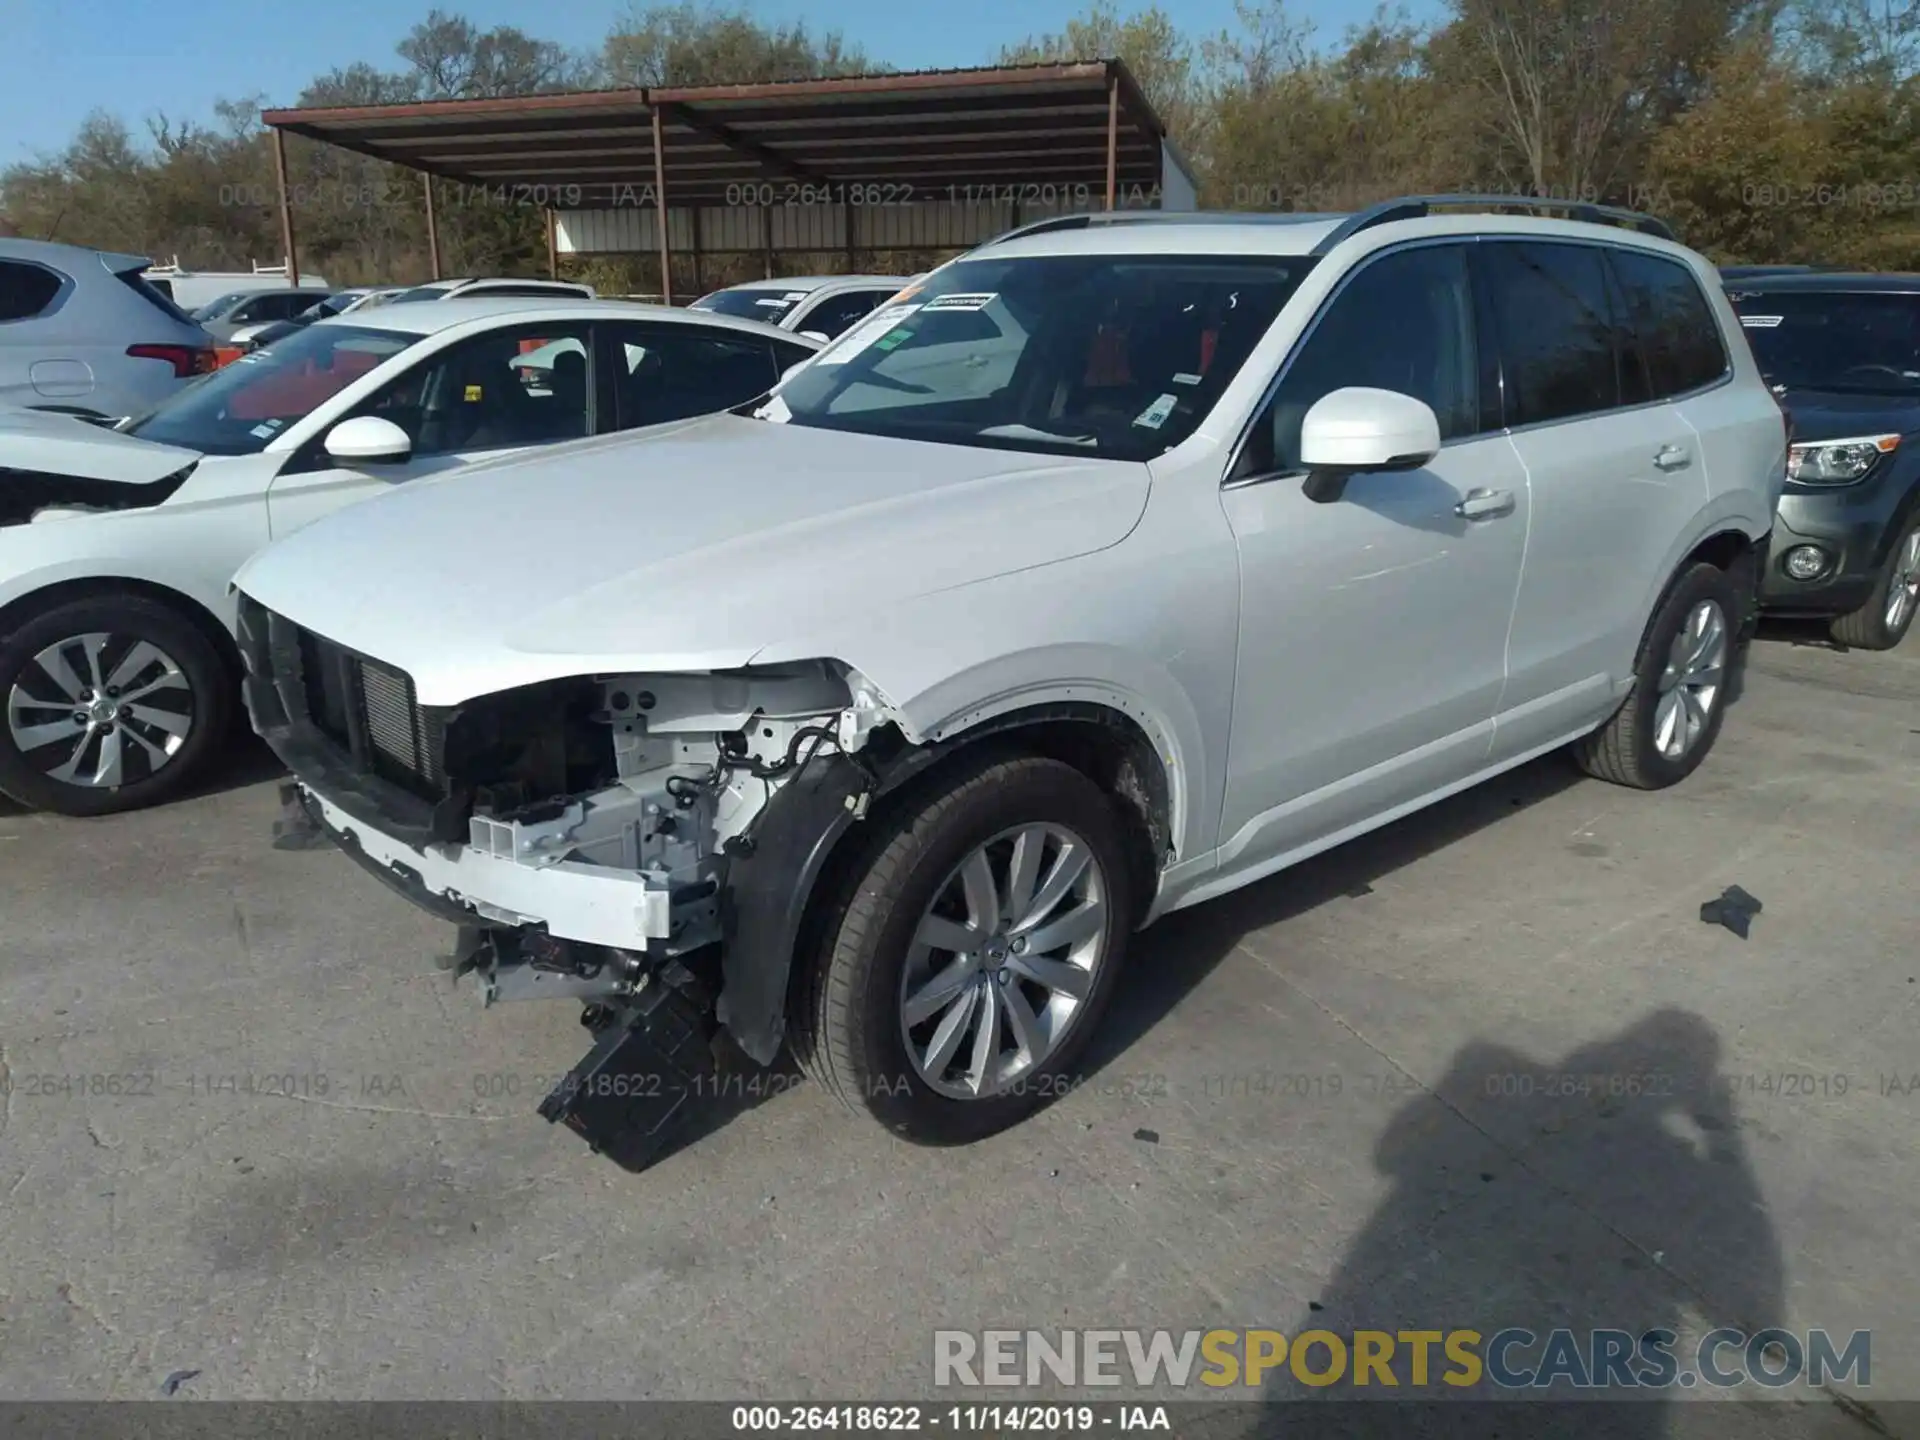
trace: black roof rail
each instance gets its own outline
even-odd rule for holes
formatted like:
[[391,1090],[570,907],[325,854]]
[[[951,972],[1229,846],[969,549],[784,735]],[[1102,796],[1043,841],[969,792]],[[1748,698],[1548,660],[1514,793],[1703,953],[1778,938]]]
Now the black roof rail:
[[1671,241],[1678,240],[1671,228],[1653,216],[1613,206],[1543,197],[1460,194],[1444,194],[1396,198],[1349,215],[1315,246],[1314,254],[1323,254],[1356,233],[1381,224],[1426,217],[1438,209],[1478,211],[1489,213],[1563,213],[1567,218],[1584,223],[1612,225]]

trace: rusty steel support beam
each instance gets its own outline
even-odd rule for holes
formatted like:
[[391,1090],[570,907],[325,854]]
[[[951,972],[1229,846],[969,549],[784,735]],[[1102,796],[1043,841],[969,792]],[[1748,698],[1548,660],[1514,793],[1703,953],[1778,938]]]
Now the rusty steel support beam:
[[441,254],[434,191],[434,176],[423,172],[423,185],[425,200],[425,215],[431,279],[436,280],[443,278]]
[[1108,79],[1108,111],[1106,145],[1106,210],[1111,211],[1116,208],[1117,184],[1118,123],[1120,91],[1120,77],[1116,71]]
[[299,282],[298,262],[295,253],[295,233],[288,179],[283,130],[274,128],[274,138],[276,169],[279,193],[279,202],[284,258],[290,285],[297,286]]
[[652,112],[651,120],[656,202],[657,239],[660,265],[662,303],[672,305],[671,258],[669,236],[669,215],[665,180],[663,118],[661,108],[655,107]]
[[550,279],[558,280],[558,259],[555,211],[549,207],[544,209],[544,226]]

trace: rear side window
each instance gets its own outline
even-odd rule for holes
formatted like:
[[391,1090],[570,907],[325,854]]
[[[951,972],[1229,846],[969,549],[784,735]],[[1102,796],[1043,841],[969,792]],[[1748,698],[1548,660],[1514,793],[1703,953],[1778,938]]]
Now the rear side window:
[[140,270],[129,270],[116,273],[115,278],[153,306],[175,321],[188,324],[194,323],[188,313],[174,302],[170,282],[149,280]]
[[46,311],[64,286],[64,278],[40,265],[14,261],[0,261],[0,323],[33,318]]
[[1629,346],[1623,358],[1623,384],[1627,400],[1663,400],[1710,385],[1726,372],[1729,362],[1718,325],[1694,275],[1681,264],[1644,252],[1618,249],[1609,252],[1622,301]]
[[1621,402],[1614,321],[1601,249],[1588,245],[1493,241],[1482,246],[1502,363],[1508,426],[1519,426],[1561,420],[1616,408]]

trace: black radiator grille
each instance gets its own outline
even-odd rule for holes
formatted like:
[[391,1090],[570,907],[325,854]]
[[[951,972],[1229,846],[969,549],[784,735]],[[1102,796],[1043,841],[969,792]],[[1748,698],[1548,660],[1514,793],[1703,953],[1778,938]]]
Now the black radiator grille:
[[356,655],[310,632],[300,631],[299,648],[309,718],[313,726],[348,753],[363,768],[414,791],[437,798],[445,788],[438,737],[417,700],[411,678],[399,670]]

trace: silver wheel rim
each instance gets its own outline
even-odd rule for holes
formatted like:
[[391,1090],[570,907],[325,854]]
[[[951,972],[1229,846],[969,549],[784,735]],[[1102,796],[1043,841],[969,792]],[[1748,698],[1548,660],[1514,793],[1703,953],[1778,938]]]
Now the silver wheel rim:
[[1695,604],[1672,644],[1667,662],[1660,678],[1654,720],[1654,742],[1661,756],[1675,761],[1691,751],[1708,727],[1722,691],[1728,647],[1728,631],[1724,611],[1718,602],[1708,600]]
[[1885,629],[1897,635],[1920,604],[1920,527],[1907,535],[1895,553],[1884,613]]
[[941,1095],[970,1100],[997,1095],[1016,1086],[1058,1050],[1086,1007],[1108,947],[1108,889],[1099,863],[1086,841],[1061,825],[1031,824],[1003,831],[976,848],[943,880],[917,926],[903,972],[898,1010],[907,1053],[921,1080]]
[[94,632],[65,638],[39,652],[20,672],[8,693],[6,719],[12,744],[28,763],[51,780],[85,789],[111,789],[149,778],[169,764],[193,732],[194,708],[191,686],[175,659],[150,641],[106,632]]

